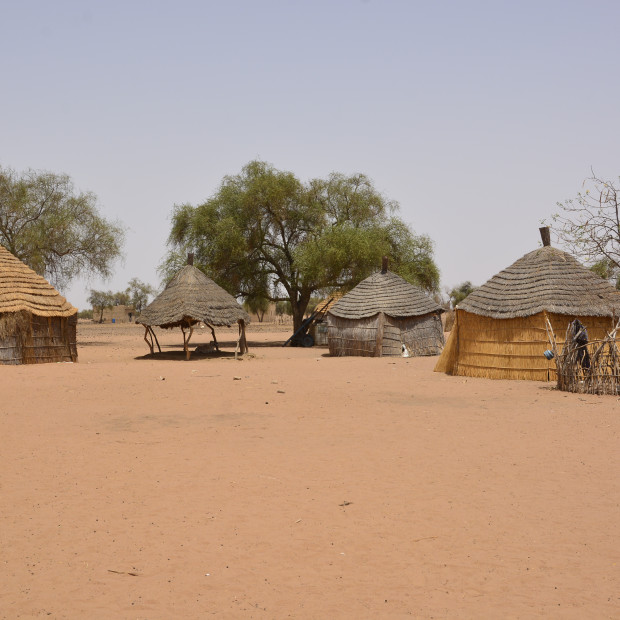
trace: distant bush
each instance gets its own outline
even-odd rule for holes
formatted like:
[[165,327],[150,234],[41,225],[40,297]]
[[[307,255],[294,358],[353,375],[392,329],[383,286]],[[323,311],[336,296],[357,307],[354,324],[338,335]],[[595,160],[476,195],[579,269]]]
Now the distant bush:
[[92,319],[93,317],[93,310],[91,309],[85,309],[80,311],[79,310],[78,315],[77,315],[79,319]]

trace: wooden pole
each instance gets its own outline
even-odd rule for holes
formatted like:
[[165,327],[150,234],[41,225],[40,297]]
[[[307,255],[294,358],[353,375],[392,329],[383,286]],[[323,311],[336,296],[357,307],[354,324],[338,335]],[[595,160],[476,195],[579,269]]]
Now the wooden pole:
[[150,354],[152,355],[154,354],[154,350],[152,342],[149,342],[147,336],[149,333],[149,326],[145,326],[145,330],[144,339],[150,349]]
[[149,326],[149,331],[150,329],[151,336],[154,340],[157,345],[159,353],[161,353],[161,348],[156,335],[152,327],[153,326]]
[[215,347],[218,352],[220,351],[219,347],[215,334],[214,327],[209,324],[205,324],[210,328],[215,346]]

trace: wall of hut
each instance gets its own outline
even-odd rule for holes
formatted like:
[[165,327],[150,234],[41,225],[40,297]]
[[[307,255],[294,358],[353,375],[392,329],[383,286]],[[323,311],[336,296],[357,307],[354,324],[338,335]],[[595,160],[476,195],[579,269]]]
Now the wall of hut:
[[[103,311],[102,320],[106,323],[127,323],[134,322],[136,317],[135,309],[133,306],[117,305],[110,308],[105,308]],[[100,310],[93,309],[93,321],[98,323],[101,314]]]
[[[434,370],[455,375],[499,379],[553,381],[557,379],[555,361],[546,359],[543,354],[550,346],[545,323],[545,313],[539,313],[528,317],[508,319],[496,319],[456,310],[456,320],[443,353]],[[586,327],[590,339],[602,339],[613,326],[611,317],[580,317],[547,313],[559,344],[563,344],[567,326],[574,318],[578,318]]]
[[434,313],[417,317],[395,318],[379,313],[375,316],[354,320],[328,315],[328,345],[331,356],[352,356],[389,357],[402,356],[402,345],[405,344],[410,356],[438,355],[443,347],[444,339],[440,316]]
[[15,313],[0,313],[0,364],[28,364],[77,361],[77,349],[76,338],[77,314],[67,317],[42,317],[23,311]]

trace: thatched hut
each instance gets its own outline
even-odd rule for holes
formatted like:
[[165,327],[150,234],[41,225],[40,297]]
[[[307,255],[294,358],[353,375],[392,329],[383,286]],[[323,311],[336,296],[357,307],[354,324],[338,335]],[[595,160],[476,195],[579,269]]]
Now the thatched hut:
[[76,332],[77,318],[77,310],[46,280],[0,245],[0,364],[30,364],[52,362],[77,362]]
[[414,356],[438,355],[443,348],[444,339],[440,315],[444,310],[420,289],[387,269],[387,259],[384,258],[382,271],[374,274],[364,280],[334,304],[328,311],[328,345],[331,356],[365,356],[372,357],[409,355]]
[[592,339],[602,339],[614,326],[614,318],[620,311],[620,293],[606,281],[582,265],[570,255],[550,246],[548,229],[541,230],[544,246],[529,253],[479,287],[457,306],[455,323],[435,370],[449,374],[500,379],[519,379],[549,381],[556,380],[555,361],[547,359],[542,353],[550,347],[547,329],[547,318],[562,343],[568,324],[577,318],[585,325]]
[[193,254],[188,256],[188,264],[171,279],[162,293],[151,302],[135,321],[145,326],[145,339],[153,354],[155,343],[160,351],[159,344],[152,328],[156,326],[166,329],[180,327],[183,333],[186,359],[190,359],[189,343],[195,325],[201,322],[210,327],[216,348],[218,343],[215,337],[214,327],[224,326],[228,327],[237,322],[239,326],[239,337],[238,346],[242,354],[248,350],[245,334],[245,325],[249,323],[250,317],[232,296],[193,265]]

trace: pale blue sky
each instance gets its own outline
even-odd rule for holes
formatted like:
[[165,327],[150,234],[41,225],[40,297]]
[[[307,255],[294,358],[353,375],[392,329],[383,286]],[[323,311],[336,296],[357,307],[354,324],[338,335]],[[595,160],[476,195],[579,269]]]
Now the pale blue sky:
[[400,203],[402,216],[417,232],[432,236],[444,288],[469,279],[478,285],[538,245],[538,223],[556,211],[556,201],[575,196],[591,167],[607,178],[620,176],[620,83],[618,79],[620,3],[599,1],[427,2],[386,0],[278,1],[130,1],[2,0],[0,164],[22,171],[29,168],[69,173],[78,188],[98,194],[101,213],[129,227],[124,261],[110,281],[77,281],[65,293],[74,306],[85,307],[89,288],[121,290],[132,276],[159,285],[156,268],[166,251],[172,205],[185,202],[196,204],[212,194],[225,174],[235,174],[251,159],[260,158],[305,180],[335,172],[367,174],[384,194]]

